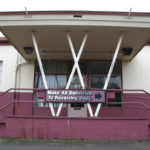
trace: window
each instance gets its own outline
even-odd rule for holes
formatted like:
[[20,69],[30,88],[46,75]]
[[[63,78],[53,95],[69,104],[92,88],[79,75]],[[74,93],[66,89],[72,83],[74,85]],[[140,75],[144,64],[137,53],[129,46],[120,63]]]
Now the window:
[[[101,74],[106,75],[107,75],[108,72],[111,64],[111,61],[90,61],[89,64],[89,74],[99,75],[97,74],[101,75],[99,74],[103,75]],[[117,63],[116,61],[112,74],[120,74],[121,72],[121,63],[118,61]]]
[[[90,61],[89,64],[89,74],[90,88],[100,88],[102,89],[104,85],[111,63],[110,61]],[[108,88],[112,88],[117,89],[121,88],[121,64],[120,62],[116,62],[113,70],[112,75],[109,82]]]
[[[104,76],[100,75],[92,76],[94,75],[90,76],[90,87],[93,88],[98,88],[103,89],[106,78],[106,75],[102,75]],[[111,77],[109,82],[108,87],[110,89],[120,89],[121,87],[121,80],[119,75],[115,75]]]
[[[66,85],[67,81],[67,77],[64,75],[46,75],[47,85],[48,83],[48,88],[57,89],[64,89]],[[37,89],[38,88],[44,88],[43,81],[42,82],[42,77],[40,74],[38,81]]]
[[3,63],[4,62],[0,61],[0,83],[1,85],[2,75],[2,69]]
[[[78,75],[74,75],[74,76],[71,83],[70,88],[71,89],[82,89],[82,87],[80,83],[80,79],[79,79]],[[85,87],[87,87],[87,78],[84,74],[83,76],[83,80],[84,80]]]
[[105,81],[105,76],[90,76],[90,87],[93,88],[101,88],[102,89],[104,85]]
[[[43,66],[45,73],[48,86],[48,88],[57,89],[64,89],[67,83],[67,64],[64,62],[54,62],[44,61],[43,64]],[[39,70],[38,64],[36,64],[36,68],[35,68],[36,70],[35,85],[36,88],[44,88],[43,81],[42,82],[42,77]],[[54,105],[54,107],[58,107],[59,103],[53,103]],[[36,106],[41,106],[40,104],[36,104]],[[47,106],[48,106],[48,104],[44,105]],[[65,103],[64,106],[65,107],[66,107]],[[39,98],[38,100],[40,101]]]
[[[87,89],[103,89],[104,84],[106,79],[109,68],[111,64],[111,61],[80,61],[79,64],[81,72],[82,73],[86,88]],[[58,89],[65,89],[65,88],[74,64],[73,61],[43,61],[43,66],[46,76],[46,78],[48,85],[49,88]],[[121,88],[121,62],[119,61],[118,60],[115,64],[108,86],[108,88],[119,89]],[[35,87],[38,88],[44,88],[41,75],[39,69],[37,62],[35,68],[36,73],[35,82]],[[70,88],[71,89],[80,89],[82,88],[80,82],[77,72],[78,71],[76,71],[71,83]],[[116,94],[117,100],[113,100],[116,101],[121,101],[121,94],[117,93],[119,94]],[[93,105],[93,107],[96,106],[96,103],[91,105]],[[72,106],[74,105],[73,103]]]
[[[109,70],[111,63],[110,61],[91,61],[89,64],[89,76],[90,88],[98,88],[103,89],[107,76],[107,74]],[[108,85],[108,89],[120,89],[121,87],[121,62],[117,61],[119,62],[116,62],[114,68]],[[117,92],[116,94],[115,92],[115,97],[114,99],[110,99],[107,101],[112,102],[121,102],[121,92]],[[108,106],[109,107],[119,107],[122,105],[118,104],[113,104],[105,105],[107,104],[102,104],[102,107]],[[96,107],[97,106],[96,102],[95,104],[91,104],[92,107]]]
[[50,62],[46,61],[43,63],[43,67],[45,71],[45,74],[67,74],[67,64],[64,62]]
[[[48,86],[48,88],[60,89],[64,89],[66,85],[67,81],[67,64],[63,62],[52,62],[44,61],[43,66],[45,73]],[[35,87],[38,88],[44,88],[43,81],[42,82],[42,77],[39,70],[38,65],[36,67],[36,80]]]
[[[79,62],[79,66],[82,74],[85,75],[89,74],[88,73],[88,62],[86,61],[81,61],[83,62]],[[71,73],[74,63],[73,62],[69,62],[68,66],[69,68],[69,75]],[[77,71],[74,73],[77,74]]]
[[108,86],[109,89],[120,89],[121,87],[121,79],[119,75],[114,75],[116,76],[112,76],[110,79]]

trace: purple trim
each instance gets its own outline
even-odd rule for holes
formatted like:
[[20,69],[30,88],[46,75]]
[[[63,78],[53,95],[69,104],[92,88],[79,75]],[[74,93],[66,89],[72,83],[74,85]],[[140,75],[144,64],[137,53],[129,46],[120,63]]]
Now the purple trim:
[[150,101],[150,97],[146,98],[148,97],[143,97],[131,96],[123,96],[126,98],[131,98],[139,100],[143,99],[142,100]]
[[[94,118],[86,117],[88,118],[82,117],[68,117],[70,118],[66,117],[56,117],[55,120],[63,119],[74,120],[149,120],[147,118],[143,118],[133,117],[135,118],[131,117],[122,117],[124,118],[120,117],[108,117],[98,118]],[[32,119],[30,118],[39,119],[54,119],[54,117],[49,117],[35,116],[10,116],[12,115],[6,117],[11,118],[29,118]]]
[[7,38],[3,37],[0,37],[0,46],[6,46],[11,45]]
[[150,42],[149,42],[144,46],[150,46]]
[[148,120],[110,120],[94,119],[90,120],[82,118],[74,119],[59,118],[57,119],[49,118],[45,119],[35,118],[24,118],[8,117],[6,123],[5,131],[3,137],[18,138],[16,137],[25,138],[31,138],[52,139],[68,139],[89,140],[138,140],[142,139],[145,140],[149,139],[148,130]]
[[0,37],[0,41],[7,41],[9,40],[5,37]]
[[9,92],[12,91],[16,90],[23,91],[28,91],[26,90],[35,91],[45,91],[45,89],[40,88],[42,89],[38,88],[11,88],[7,90],[6,91],[1,93],[0,96],[4,95]]
[[107,102],[107,104],[139,104],[143,106],[150,111],[150,107],[142,102]]
[[[99,140],[134,140],[140,139],[144,140],[150,138],[149,132],[150,126],[149,128],[150,112],[148,108],[150,108],[150,102],[146,100],[146,101],[142,98],[149,98],[148,94],[127,93],[123,94],[122,107],[118,108],[108,107],[102,107],[99,118],[67,118],[67,112],[66,108],[63,108],[63,113],[61,113],[61,117],[52,117],[50,111],[50,110],[47,106],[42,108],[33,106],[34,102],[32,98],[33,93],[16,93],[15,110],[15,115],[13,115],[13,105],[9,104],[3,111],[0,111],[0,123],[0,137],[7,137],[18,138],[16,137],[24,138],[28,138],[63,139],[76,139]],[[0,108],[9,103],[13,103],[12,101],[14,98],[14,93],[10,93],[6,91],[5,94],[0,94]],[[107,92],[113,92],[116,90],[109,90]],[[141,97],[141,101],[137,100],[138,97]],[[136,90],[127,90],[130,91],[136,91]],[[29,90],[37,90],[37,89],[31,89]],[[26,89],[19,89],[22,90],[28,90]],[[39,91],[44,89],[38,89]],[[110,103],[114,105],[114,102]],[[137,90],[138,92],[142,90]],[[141,106],[143,104],[146,106]]]
[[[28,11],[29,15],[62,15],[60,14],[65,15],[71,14],[74,15],[79,15],[77,14],[82,15],[113,15],[124,16],[128,16],[128,12],[123,12],[107,11]],[[19,11],[13,12],[9,11],[11,12],[0,12],[0,15],[26,15],[25,11]],[[150,16],[150,13],[144,12],[133,12],[132,11],[131,16]]]
[[134,91],[138,92],[142,92],[148,95],[149,97],[150,95],[150,93],[149,93],[146,91],[142,89],[108,89],[105,91],[112,92],[120,92],[127,91],[134,92]]

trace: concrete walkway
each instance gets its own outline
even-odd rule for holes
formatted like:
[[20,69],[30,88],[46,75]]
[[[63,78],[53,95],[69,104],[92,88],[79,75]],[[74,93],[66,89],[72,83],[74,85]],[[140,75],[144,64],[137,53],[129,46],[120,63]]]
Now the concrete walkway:
[[150,150],[150,141],[72,141],[68,140],[62,141],[58,140],[54,141],[48,140],[31,140],[9,139],[0,139],[0,150],[74,150],[78,149],[79,150]]

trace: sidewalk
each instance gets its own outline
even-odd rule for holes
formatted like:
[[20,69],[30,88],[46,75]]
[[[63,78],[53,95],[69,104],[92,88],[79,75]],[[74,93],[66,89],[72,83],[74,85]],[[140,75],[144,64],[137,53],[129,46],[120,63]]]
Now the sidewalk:
[[62,140],[57,140],[53,141],[49,140],[35,140],[9,139],[0,139],[0,150],[40,150],[73,150],[77,149],[82,150],[150,150],[150,141],[80,141]]

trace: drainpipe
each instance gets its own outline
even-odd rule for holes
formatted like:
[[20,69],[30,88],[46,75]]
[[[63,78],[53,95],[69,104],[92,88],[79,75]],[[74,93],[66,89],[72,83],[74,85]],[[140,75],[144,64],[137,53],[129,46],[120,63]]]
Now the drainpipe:
[[[27,61],[23,62],[21,62],[21,57],[19,53],[17,55],[16,65],[15,70],[15,75],[14,88],[19,88],[20,88],[20,72],[19,70],[21,66],[27,64],[28,62]],[[17,79],[19,75],[19,81],[18,79],[19,82],[17,82]],[[17,87],[17,83],[18,83],[18,87]],[[16,90],[15,91],[16,93]]]

